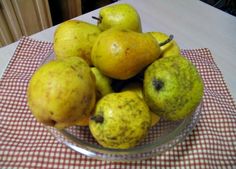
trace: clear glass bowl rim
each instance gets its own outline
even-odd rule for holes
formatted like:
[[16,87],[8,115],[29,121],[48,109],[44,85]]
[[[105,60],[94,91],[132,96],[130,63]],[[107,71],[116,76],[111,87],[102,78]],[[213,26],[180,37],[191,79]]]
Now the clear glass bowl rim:
[[[85,155],[91,157],[102,160],[123,161],[130,161],[129,157],[134,158],[138,154],[144,154],[143,157],[138,157],[136,160],[144,159],[149,158],[155,155],[159,155],[165,152],[184,140],[192,131],[195,127],[200,118],[201,110],[203,102],[201,102],[193,112],[190,116],[186,117],[178,127],[163,138],[157,140],[151,144],[142,145],[127,149],[113,149],[107,148],[97,145],[91,144],[79,139],[73,135],[69,133],[64,130],[59,130],[53,127],[45,126],[52,134],[58,141],[67,146],[73,150],[77,152]],[[64,137],[57,137],[59,132]],[[58,134],[55,134],[55,130],[56,132]]]

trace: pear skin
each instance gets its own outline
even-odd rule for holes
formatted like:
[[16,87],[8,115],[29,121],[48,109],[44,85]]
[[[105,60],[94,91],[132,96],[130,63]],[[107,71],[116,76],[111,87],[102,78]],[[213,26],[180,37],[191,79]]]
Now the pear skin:
[[54,40],[53,46],[56,57],[57,58],[74,57],[74,56],[83,58],[90,65],[92,65],[91,58],[91,53],[92,47],[97,37],[101,31],[100,30],[97,26],[83,21],[74,20],[70,20],[60,24],[57,28],[54,34],[54,37],[53,42]]
[[100,70],[95,67],[91,67],[91,71],[92,71],[95,77],[95,81],[97,93],[97,99],[98,99],[108,94],[113,92],[112,85],[111,87],[112,80],[113,79],[111,79],[103,74],[102,74]]
[[138,33],[133,31],[121,29],[112,28],[108,30],[101,33],[94,44],[91,55],[92,62],[101,72],[107,76],[115,79],[124,80],[131,78],[137,74],[148,65],[158,58],[159,58],[160,54],[160,48],[154,37],[149,34],[143,33]]
[[59,59],[51,61],[43,65],[33,74],[28,86],[27,91],[27,99],[29,107],[32,113],[38,121],[46,125],[53,126],[57,128],[65,128],[76,124],[83,117],[89,115],[94,107],[96,98],[96,91],[94,82],[94,78],[89,66],[82,58],[76,57],[68,57],[70,58]]
[[138,95],[133,92],[125,91],[126,92],[115,93],[111,93],[101,98],[96,105],[95,114],[90,118],[89,125],[90,130],[93,136],[98,142],[98,143],[104,147],[116,149],[125,149],[130,148],[135,146],[146,136],[151,125],[151,115],[148,107],[144,101]]
[[183,119],[194,111],[201,101],[202,100],[204,87],[202,79],[195,66],[187,59],[182,56],[178,55],[174,56],[163,57],[159,59],[154,62],[146,69],[144,77],[144,97],[146,102],[149,106],[151,110],[159,115],[159,116],[169,120],[173,120],[174,121]]
[[[172,40],[172,41],[162,46],[160,46],[161,53],[161,57],[165,57],[173,55],[178,55],[182,54],[180,52],[180,48],[176,41],[174,40]],[[162,32],[148,32],[158,41],[156,42],[160,43],[164,41],[170,37],[166,34]]]
[[99,11],[98,27],[103,31],[104,31],[113,27],[125,29],[129,29],[138,32],[142,32],[141,23],[140,17],[137,11],[134,7],[129,4],[114,4],[116,5],[112,5],[104,7]]
[[[125,86],[122,90],[123,91],[130,91],[134,92],[142,99],[144,99],[143,92],[143,88],[142,84],[137,82],[132,82],[134,83],[130,83]],[[151,115],[152,123],[151,121],[151,126],[154,126],[160,121],[160,117],[155,113],[151,111],[150,110]]]

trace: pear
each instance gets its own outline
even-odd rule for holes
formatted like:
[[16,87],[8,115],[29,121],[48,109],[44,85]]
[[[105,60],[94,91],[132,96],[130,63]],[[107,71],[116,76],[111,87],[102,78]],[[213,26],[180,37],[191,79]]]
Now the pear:
[[99,18],[93,17],[93,18],[98,20],[97,26],[103,31],[113,27],[116,27],[124,29],[129,29],[138,32],[142,32],[140,16],[139,15],[135,8],[129,4],[116,4],[108,6],[107,6],[103,8],[99,11]]
[[[143,88],[142,83],[134,82],[132,82],[128,84],[121,90],[124,91],[131,91],[135,93],[142,99],[144,99],[143,92]],[[151,115],[152,123],[151,121],[151,126],[154,126],[160,121],[160,117],[155,113],[151,111],[150,110]]]
[[159,116],[169,120],[173,120],[174,121],[183,119],[189,115],[194,111],[201,101],[203,96],[203,82],[200,75],[195,67],[189,60],[184,57],[180,55],[171,55],[173,56],[164,57],[159,59],[154,62],[145,70],[144,79],[144,97],[146,102],[149,106],[151,110],[159,115]]
[[147,105],[138,95],[133,92],[125,91],[126,92],[115,93],[111,93],[106,95],[99,100],[96,106],[94,115],[90,118],[89,125],[90,130],[93,136],[98,142],[98,143],[104,147],[116,149],[125,149],[130,148],[135,146],[146,136],[151,125],[151,115],[149,109]]
[[108,94],[113,92],[112,85],[111,87],[112,80],[113,79],[111,79],[103,74],[102,74],[100,70],[95,67],[91,67],[91,70],[95,76],[95,80],[97,95],[97,99],[98,99]]
[[96,96],[94,77],[88,65],[82,58],[78,57],[69,57],[67,58],[54,60],[47,63],[43,65],[33,74],[28,86],[27,91],[27,99],[29,107],[31,111],[37,120],[43,124],[53,126],[57,128],[65,128],[80,123],[80,120],[83,120],[85,116],[89,116],[93,109],[95,104]]
[[[160,46],[161,53],[161,57],[164,57],[172,55],[178,55],[182,54],[180,52],[180,48],[175,40],[170,41],[172,42],[166,44],[162,46]],[[170,37],[166,34],[162,32],[148,32],[158,41],[156,42],[160,43],[164,41]]]
[[140,33],[125,29],[112,28],[108,30],[101,33],[98,37],[93,46],[91,54],[92,63],[105,75],[115,79],[125,80],[131,78],[137,74],[148,65],[158,58],[159,58],[160,54],[160,46],[156,41],[154,37],[149,34],[145,33]]
[[58,26],[55,32],[53,42],[54,40],[53,46],[56,57],[59,58],[71,57],[75,56],[83,58],[90,65],[92,65],[91,58],[91,53],[92,47],[97,37],[100,33],[101,32],[99,28],[95,25],[82,21],[74,20],[71,20],[64,22]]

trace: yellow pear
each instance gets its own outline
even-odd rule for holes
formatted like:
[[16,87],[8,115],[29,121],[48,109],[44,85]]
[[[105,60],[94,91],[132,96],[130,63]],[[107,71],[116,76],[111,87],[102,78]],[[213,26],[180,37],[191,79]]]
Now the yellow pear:
[[[172,40],[172,41],[162,46],[160,46],[161,53],[161,57],[171,56],[172,55],[178,55],[182,54],[180,52],[180,48],[175,40]],[[158,41],[156,42],[160,43],[164,41],[170,37],[166,34],[162,32],[148,32]]]
[[99,12],[99,18],[93,17],[94,18],[98,20],[97,26],[103,31],[114,27],[125,29],[129,29],[138,32],[142,32],[141,24],[141,20],[139,15],[137,11],[134,7],[129,4],[124,3],[122,4],[115,4],[101,8]]
[[160,48],[154,37],[149,34],[144,33],[140,33],[124,29],[111,28],[101,33],[96,40],[92,49],[91,58],[94,65],[104,74],[112,78],[123,80],[133,77],[137,74],[148,65],[158,58],[159,58],[160,54]]
[[29,107],[31,111],[37,120],[43,124],[53,126],[57,128],[63,128],[78,124],[85,116],[89,116],[93,109],[95,104],[96,96],[94,77],[88,65],[82,58],[76,57],[69,57],[67,58],[54,60],[47,63],[43,65],[33,74],[28,86],[27,93],[27,98]]
[[111,79],[103,74],[102,74],[100,70],[95,67],[91,67],[91,71],[92,71],[95,77],[95,81],[97,94],[97,99],[98,99],[106,95],[107,94],[112,93],[113,91],[111,84],[112,83],[112,79]]
[[98,142],[101,145],[108,148],[123,149],[131,148],[135,146],[146,136],[151,125],[151,115],[149,109],[144,100],[139,97],[136,93],[128,91],[123,92],[107,94],[98,101],[94,115],[90,118],[89,125],[90,130],[93,136]]
[[92,47],[97,37],[100,32],[100,30],[97,26],[83,21],[74,20],[71,20],[64,22],[58,26],[55,32],[54,37],[54,41],[53,45],[55,54],[57,58],[73,57],[75,56],[80,57],[87,61],[88,65],[92,65],[91,58],[91,53]]

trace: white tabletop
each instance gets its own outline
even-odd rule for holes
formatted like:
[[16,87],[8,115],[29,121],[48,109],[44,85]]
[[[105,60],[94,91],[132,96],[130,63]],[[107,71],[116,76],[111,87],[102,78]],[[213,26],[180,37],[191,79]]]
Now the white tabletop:
[[[236,17],[235,17],[197,0],[175,0],[177,1],[169,0],[146,0],[148,1],[140,0],[123,0],[118,3],[125,2],[132,4],[138,11],[140,15],[144,32],[151,31],[160,31],[169,34],[174,34],[176,40],[182,49],[209,48],[211,51],[215,61],[222,72],[227,85],[234,99],[236,100],[236,80],[235,76],[236,62]],[[5,47],[0,48],[0,77],[1,77],[14,52],[18,42],[16,42]],[[52,42],[54,30],[57,27],[55,26],[31,36],[34,39]],[[97,22],[90,17],[98,15],[98,10],[88,13],[75,18],[95,24]]]

